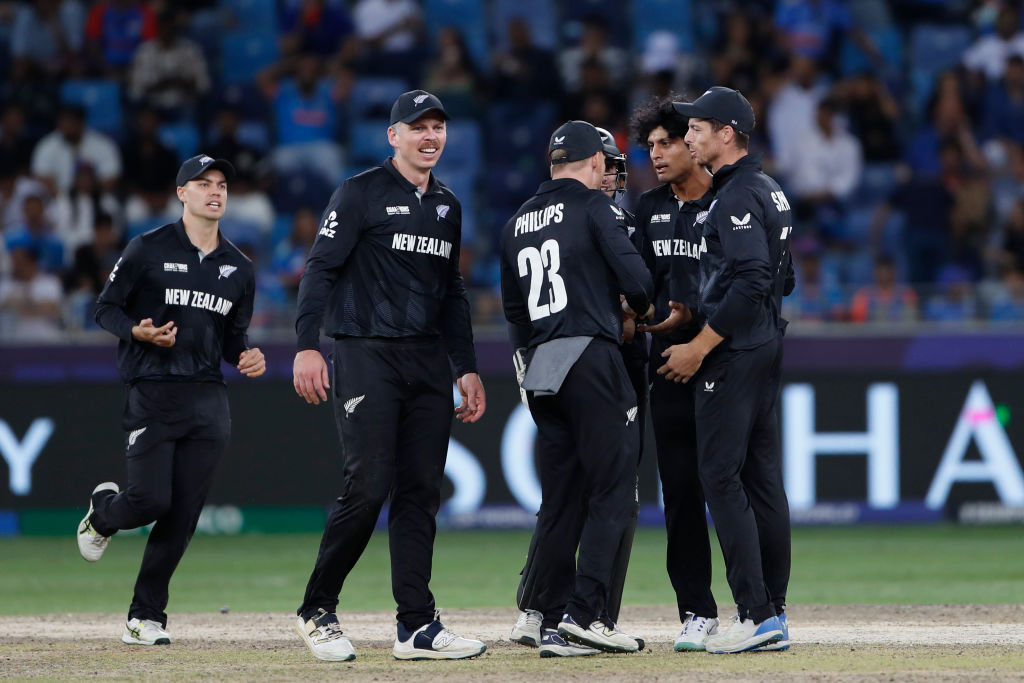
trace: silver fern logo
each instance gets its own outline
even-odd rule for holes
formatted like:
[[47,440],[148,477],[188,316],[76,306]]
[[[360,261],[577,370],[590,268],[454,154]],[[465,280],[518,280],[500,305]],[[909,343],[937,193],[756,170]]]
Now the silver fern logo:
[[627,410],[626,415],[626,425],[627,425],[635,420],[638,412],[638,408],[639,407],[635,406]]
[[219,268],[219,273],[218,280],[222,278],[228,278],[231,274],[237,270],[237,267],[232,265],[221,265]]
[[345,417],[348,418],[353,414],[356,408],[364,399],[366,395],[360,395],[360,396],[349,399],[343,404],[345,411]]
[[128,448],[132,447],[137,442],[138,437],[146,431],[147,427],[143,427],[130,432],[128,439]]

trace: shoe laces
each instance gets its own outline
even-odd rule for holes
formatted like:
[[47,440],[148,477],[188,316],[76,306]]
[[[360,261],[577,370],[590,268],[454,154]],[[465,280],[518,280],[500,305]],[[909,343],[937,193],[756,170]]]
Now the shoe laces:
[[541,613],[535,610],[525,610],[520,615],[517,621],[517,626],[524,627],[535,627],[539,628],[542,622],[542,617]]
[[703,632],[708,622],[708,618],[696,616],[693,612],[687,612],[687,617],[683,626],[683,633],[687,635]]
[[[331,641],[343,636],[343,631],[336,617],[330,620],[324,619],[331,614],[322,610],[321,614],[313,617],[312,621],[316,627],[314,632],[319,634],[318,640],[327,641]],[[324,620],[318,623],[318,619]]]

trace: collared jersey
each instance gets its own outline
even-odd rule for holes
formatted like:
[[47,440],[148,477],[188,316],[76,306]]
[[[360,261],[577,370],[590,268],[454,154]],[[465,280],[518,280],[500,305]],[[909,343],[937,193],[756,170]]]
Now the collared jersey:
[[620,292],[635,311],[647,311],[653,291],[653,280],[627,234],[625,212],[614,204],[602,191],[589,189],[575,179],[556,179],[543,182],[534,196],[525,202],[503,228],[501,238],[501,285],[505,315],[513,327],[514,345],[532,347],[555,338],[578,336],[599,337],[622,343]]
[[322,321],[327,336],[376,338],[441,337],[458,375],[477,371],[467,295],[458,266],[461,238],[461,205],[453,193],[432,175],[426,192],[421,195],[418,187],[403,177],[390,160],[348,179],[335,191],[321,218],[318,234],[310,251],[299,289],[296,326],[299,350],[319,349],[319,330]]
[[712,198],[710,190],[697,200],[680,202],[667,183],[646,192],[640,197],[637,208],[638,232],[642,233],[642,255],[655,281],[655,323],[668,317],[670,300],[685,304],[695,316],[692,320],[666,336],[673,341],[682,342],[691,339],[702,324],[698,307],[700,280],[700,259],[705,247],[702,232]]
[[[248,348],[247,329],[252,315],[255,286],[254,270],[251,261],[221,234],[217,248],[205,256],[192,244],[180,220],[136,237],[129,242],[99,296],[95,317],[98,324],[119,338],[118,365],[121,378],[129,384],[139,380],[170,381],[223,381],[220,363],[222,359],[233,365],[237,364],[241,353]],[[130,331],[144,318],[152,318],[155,327],[173,321],[178,329],[174,346],[166,348],[135,340]]]
[[791,264],[788,246],[792,232],[792,217],[788,200],[776,182],[761,170],[760,158],[747,155],[733,164],[721,167],[715,174],[712,183],[713,201],[702,231],[707,249],[701,259],[701,287],[699,307],[712,328],[726,339],[729,349],[754,348],[774,338],[784,326],[779,311]]

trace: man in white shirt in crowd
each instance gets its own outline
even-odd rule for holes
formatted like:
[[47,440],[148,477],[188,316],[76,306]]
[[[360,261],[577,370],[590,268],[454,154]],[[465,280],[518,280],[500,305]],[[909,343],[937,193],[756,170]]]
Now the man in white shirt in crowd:
[[31,163],[32,175],[43,181],[52,195],[62,192],[67,192],[73,187],[77,163],[84,162],[95,168],[102,190],[114,191],[121,175],[121,156],[116,144],[108,137],[86,126],[85,111],[79,106],[65,106],[59,114],[57,129],[42,138],[33,151]]

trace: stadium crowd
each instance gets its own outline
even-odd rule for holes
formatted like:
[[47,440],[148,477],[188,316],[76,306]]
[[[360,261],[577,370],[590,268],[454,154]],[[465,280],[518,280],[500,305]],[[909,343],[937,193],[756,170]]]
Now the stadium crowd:
[[259,274],[254,330],[291,329],[297,286],[327,198],[340,180],[389,156],[385,130],[390,103],[403,91],[420,86],[439,96],[453,117],[438,175],[464,203],[462,264],[481,326],[498,319],[496,239],[501,226],[548,174],[544,154],[549,133],[562,120],[581,118],[612,131],[630,161],[627,206],[655,182],[645,148],[628,139],[630,111],[650,96],[676,92],[693,99],[713,83],[741,89],[751,101],[759,120],[751,142],[794,203],[797,289],[786,303],[789,318],[808,321],[1024,321],[1024,20],[1020,1],[978,0],[427,0],[45,0],[0,2],[0,340],[65,339],[67,332],[93,328],[93,302],[128,238],[181,217],[172,185],[179,162],[198,151],[232,160],[238,170],[221,230],[254,260]]

